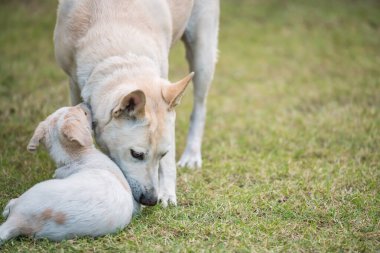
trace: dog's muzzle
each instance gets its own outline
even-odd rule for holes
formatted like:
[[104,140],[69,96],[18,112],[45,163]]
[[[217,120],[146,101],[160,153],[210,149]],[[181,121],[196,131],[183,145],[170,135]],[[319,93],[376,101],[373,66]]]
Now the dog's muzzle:
[[139,201],[142,204],[148,206],[152,206],[156,205],[158,201],[158,197],[156,192],[153,188],[148,191],[143,192],[140,196]]
[[158,195],[155,189],[150,187],[149,191],[146,187],[141,186],[138,181],[130,177],[126,176],[128,182],[132,190],[132,192],[134,199],[138,202],[143,205],[149,206],[153,206],[157,204],[158,200]]

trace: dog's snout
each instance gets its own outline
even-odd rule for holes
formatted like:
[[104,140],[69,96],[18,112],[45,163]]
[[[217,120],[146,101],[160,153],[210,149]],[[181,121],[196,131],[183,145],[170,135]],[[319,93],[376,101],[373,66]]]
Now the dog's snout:
[[158,197],[156,192],[154,191],[156,190],[151,190],[151,191],[144,193],[141,194],[139,200],[140,203],[147,206],[152,206],[156,205],[158,201]]

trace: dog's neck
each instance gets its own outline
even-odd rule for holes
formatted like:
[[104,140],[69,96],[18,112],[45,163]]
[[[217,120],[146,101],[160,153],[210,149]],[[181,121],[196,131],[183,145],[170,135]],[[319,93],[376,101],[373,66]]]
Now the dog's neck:
[[135,54],[130,53],[120,56],[111,56],[99,62],[88,75],[88,77],[85,81],[81,91],[81,95],[84,101],[91,104],[91,96],[98,91],[111,83],[113,83],[116,87],[118,80],[120,85],[126,86],[125,80],[132,80],[140,77],[144,77],[148,76],[154,78],[160,78],[160,70],[155,61],[148,57],[135,55]]
[[[81,96],[85,102],[91,105],[94,120],[97,121],[101,119],[103,120],[109,117],[109,111],[104,111],[108,108],[114,108],[122,96],[128,94],[132,91],[138,88],[142,88],[140,84],[147,85],[144,79],[155,80],[160,79],[160,70],[156,63],[151,58],[144,56],[139,56],[131,53],[120,56],[113,56],[103,60],[94,68],[81,92]],[[158,87],[150,87],[154,89]]]

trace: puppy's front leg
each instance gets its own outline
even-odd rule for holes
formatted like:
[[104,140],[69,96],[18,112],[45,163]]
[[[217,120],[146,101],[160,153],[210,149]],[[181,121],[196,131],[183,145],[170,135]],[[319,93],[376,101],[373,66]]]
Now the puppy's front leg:
[[18,198],[13,198],[15,199],[11,199],[8,203],[4,209],[2,214],[5,219],[8,217],[11,211],[11,210],[16,202]]

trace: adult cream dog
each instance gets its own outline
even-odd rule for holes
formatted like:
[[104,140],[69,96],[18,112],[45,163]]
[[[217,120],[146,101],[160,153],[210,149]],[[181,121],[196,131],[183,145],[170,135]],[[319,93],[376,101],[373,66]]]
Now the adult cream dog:
[[38,238],[46,238],[56,241],[67,239],[77,236],[99,236],[116,231],[123,228],[130,222],[133,211],[138,209],[139,205],[134,200],[129,185],[118,166],[105,155],[96,149],[93,144],[90,127],[91,122],[90,111],[82,104],[75,107],[69,107],[61,108],[39,124],[28,146],[28,151],[35,151],[41,141],[45,146],[58,167],[55,174],[58,179],[47,180],[34,186],[19,197],[10,201],[4,210],[3,215],[7,219],[0,227],[0,245],[6,241],[19,235],[29,235]]
[[186,148],[179,162],[180,166],[201,167],[201,145],[206,113],[206,98],[213,75],[217,51],[217,40],[219,16],[219,0],[211,0],[60,0],[55,31],[55,52],[58,63],[69,76],[72,103],[75,105],[83,100],[91,105],[95,124],[95,136],[98,144],[121,167],[131,186],[134,198],[143,205],[154,205],[160,200],[164,206],[168,204],[176,204],[175,122],[174,108],[178,103],[193,74],[176,83],[168,82],[168,57],[171,46],[181,38],[185,42],[187,59],[191,70],[195,72],[194,81],[194,104]]

